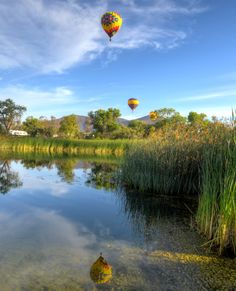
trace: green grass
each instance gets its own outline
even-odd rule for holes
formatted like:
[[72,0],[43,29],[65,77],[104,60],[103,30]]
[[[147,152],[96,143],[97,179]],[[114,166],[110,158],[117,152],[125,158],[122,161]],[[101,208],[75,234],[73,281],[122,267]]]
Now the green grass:
[[124,162],[122,165],[122,180],[130,187],[143,192],[145,191],[169,195],[180,195],[178,194],[186,195],[196,193],[199,191],[199,184],[200,184],[198,171],[201,160],[200,153],[200,146],[191,144],[186,142],[185,143],[163,144],[157,141],[150,141],[142,144],[136,144],[128,150],[125,156]]
[[225,129],[221,128],[217,128],[215,132],[208,132],[207,137],[203,134],[201,138],[197,138],[197,133],[188,139],[171,137],[162,139],[151,140],[141,144],[135,143],[126,153],[122,164],[121,179],[126,187],[144,192],[150,192],[163,195],[177,195],[181,197],[188,195],[199,195],[199,203],[196,218],[198,230],[206,236],[211,247],[217,248],[221,255],[229,250],[236,254],[236,141],[235,130],[231,129]]
[[13,152],[27,153],[35,152],[39,153],[62,154],[68,154],[91,155],[108,155],[123,156],[124,152],[128,147],[132,143],[128,140],[110,140],[106,139],[102,140],[76,140],[54,139],[39,138],[25,137],[5,137],[1,136],[0,139],[0,152],[4,152],[8,151]]
[[230,249],[236,255],[236,139],[232,138],[231,140],[227,140],[223,142],[208,148],[205,150],[204,154],[202,170],[202,192],[199,201],[199,205],[196,218],[199,230],[208,238],[210,246],[218,248],[220,255]]

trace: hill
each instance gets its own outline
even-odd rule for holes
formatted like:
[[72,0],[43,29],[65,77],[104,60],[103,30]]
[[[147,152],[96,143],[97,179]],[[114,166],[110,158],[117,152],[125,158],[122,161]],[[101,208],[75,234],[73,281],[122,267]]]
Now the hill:
[[[81,131],[85,131],[87,126],[86,121],[88,120],[88,116],[76,115],[77,122],[79,126]],[[142,121],[147,124],[151,124],[153,123],[150,119],[148,115],[143,117],[135,119],[133,120],[138,120]],[[123,125],[127,127],[130,121],[131,120],[129,120],[122,118],[118,118],[118,123]],[[62,117],[60,118],[55,120],[55,121],[58,126],[58,128],[61,121],[62,121],[64,117]]]

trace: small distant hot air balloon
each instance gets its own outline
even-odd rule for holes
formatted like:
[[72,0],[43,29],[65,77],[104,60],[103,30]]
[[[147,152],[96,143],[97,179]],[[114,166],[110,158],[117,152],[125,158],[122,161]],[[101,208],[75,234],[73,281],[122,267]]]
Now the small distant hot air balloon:
[[110,38],[110,42],[111,40],[111,38],[117,33],[120,28],[122,24],[122,19],[120,15],[118,13],[114,12],[106,12],[101,18],[101,23],[104,30],[108,35]]
[[149,113],[149,118],[150,116],[151,121],[155,121],[156,120],[158,116],[157,112],[153,111]]
[[132,111],[137,108],[139,104],[139,100],[134,98],[130,98],[128,101],[128,105],[132,110]]
[[102,252],[99,257],[93,264],[91,267],[90,272],[90,276],[93,281],[97,284],[101,284],[106,283],[111,280],[112,276],[112,268],[106,261],[102,255]]

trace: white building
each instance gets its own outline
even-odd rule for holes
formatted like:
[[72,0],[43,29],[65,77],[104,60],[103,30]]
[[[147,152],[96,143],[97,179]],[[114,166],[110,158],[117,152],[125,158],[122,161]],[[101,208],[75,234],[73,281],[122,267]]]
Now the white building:
[[28,136],[28,133],[26,131],[14,130],[9,130],[10,135],[19,136]]

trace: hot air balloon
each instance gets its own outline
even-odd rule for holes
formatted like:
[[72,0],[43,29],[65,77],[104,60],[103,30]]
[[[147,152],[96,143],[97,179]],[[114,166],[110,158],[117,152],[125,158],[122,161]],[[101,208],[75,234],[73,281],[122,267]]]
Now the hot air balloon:
[[150,116],[151,121],[155,121],[157,118],[158,117],[157,112],[153,111],[149,113],[149,118]]
[[106,261],[102,255],[102,252],[99,257],[93,264],[91,267],[90,272],[90,276],[93,281],[97,284],[101,284],[106,283],[112,278],[112,268]]
[[106,12],[101,18],[101,23],[104,30],[108,35],[110,38],[110,42],[111,40],[111,38],[117,33],[120,28],[122,24],[122,19],[120,15],[118,13],[114,12]]
[[132,111],[138,107],[139,103],[139,101],[138,100],[134,98],[130,98],[128,101],[128,105],[132,110]]

